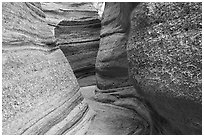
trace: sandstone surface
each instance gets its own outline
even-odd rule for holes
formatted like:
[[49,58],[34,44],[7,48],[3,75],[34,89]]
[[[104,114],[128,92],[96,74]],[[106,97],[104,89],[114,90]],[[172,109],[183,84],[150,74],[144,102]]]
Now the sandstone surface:
[[[95,86],[89,87],[79,88],[76,78],[68,61],[62,52],[57,46],[54,38],[45,20],[43,12],[42,13],[39,3],[3,3],[3,75],[2,83],[3,87],[2,99],[3,98],[2,106],[3,110],[3,134],[13,135],[14,134],[39,135],[43,134],[47,135],[94,134],[132,134],[149,132],[149,128],[147,123],[143,124],[138,124],[141,126],[135,126],[135,124],[141,123],[144,121],[139,117],[135,116],[134,110],[126,109],[119,105],[118,106],[106,104],[95,100]],[[115,99],[119,96],[120,92],[114,92],[113,98]],[[19,31],[15,34],[14,26]],[[27,17],[22,19],[21,15],[25,15]],[[114,100],[114,103],[120,104],[120,103]],[[86,99],[82,98],[81,92]],[[38,16],[40,12],[43,16]],[[141,103],[138,107],[143,107]],[[125,89],[132,91],[128,88]]]
[[100,26],[101,28],[98,12],[91,2],[69,2],[63,3],[57,2],[51,3],[42,3],[43,11],[45,12],[47,20],[48,20],[50,25],[54,27],[54,34],[57,40],[57,44],[63,52],[69,61],[72,68],[79,82],[80,86],[93,85],[95,84],[95,62],[98,49],[99,45],[100,33]]
[[101,23],[102,24],[100,36],[101,37],[99,51],[97,55],[96,65],[96,69],[97,87],[100,89],[107,89],[121,87],[127,86],[131,85],[129,81],[128,74],[128,65],[126,47],[127,39],[127,35],[129,24],[125,24],[127,23],[128,19],[123,17],[127,17],[126,12],[130,14],[131,13],[129,9],[125,8],[125,4],[117,2],[110,2],[106,3]]
[[[158,134],[168,135],[173,134],[202,134],[202,51],[202,9],[202,3],[189,2],[185,3],[124,3],[107,2],[102,18],[99,17],[93,3],[82,2],[72,3],[50,2],[52,3],[20,2],[2,2],[2,9],[2,129],[2,133],[11,135],[16,134],[76,135],[81,134],[101,135]],[[96,81],[95,78],[95,67],[96,69]]]
[[[133,87],[130,81],[128,73],[128,65],[126,45],[128,40],[127,34],[129,25],[127,22],[127,15],[131,13],[131,9],[135,6],[129,7],[126,7],[128,4],[120,3],[109,2],[105,4],[105,7],[101,22],[100,44],[99,49],[97,56],[96,63],[96,71],[97,87],[95,91],[95,95],[91,97],[91,101],[93,102],[93,99],[98,104],[96,108],[96,112],[100,112],[96,117],[102,121],[104,126],[99,133],[103,133],[102,131],[108,128],[113,129],[108,134],[151,134],[152,130],[152,127],[149,113],[136,91]],[[94,129],[98,127],[98,120],[91,125],[90,129]],[[109,111],[118,112],[118,114],[114,115]],[[132,4],[136,5],[139,3],[130,3],[129,6]],[[91,107],[93,103],[90,103]]]
[[2,128],[3,134],[7,134],[11,135],[18,134],[71,134],[77,131],[78,134],[84,134],[88,126],[89,122],[94,115],[93,111],[90,110],[88,106],[84,101],[80,91],[78,83],[69,63],[61,50],[55,47],[55,40],[45,21],[45,16],[40,7],[40,3],[11,3],[3,2],[3,31],[2,54]]

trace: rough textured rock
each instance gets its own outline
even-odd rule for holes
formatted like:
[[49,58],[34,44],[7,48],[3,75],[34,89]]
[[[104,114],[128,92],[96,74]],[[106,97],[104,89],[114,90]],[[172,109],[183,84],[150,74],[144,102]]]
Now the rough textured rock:
[[3,16],[2,19],[3,31],[2,54],[2,128],[3,134],[74,134],[84,134],[87,130],[89,124],[94,115],[94,113],[84,101],[80,91],[79,90],[79,86],[68,61],[61,50],[56,48],[54,38],[45,21],[45,16],[40,7],[39,3],[4,3],[2,5],[2,12]]
[[[130,75],[139,94],[147,100],[153,109],[162,117],[167,120],[161,124],[170,124],[177,130],[174,134],[202,134],[202,77],[202,46],[201,42],[202,34],[202,3],[143,3],[137,6],[134,10],[131,17],[131,26],[128,44],[128,55],[130,70]],[[165,131],[160,130],[161,134],[166,134]],[[152,120],[158,120],[153,115]]]
[[104,10],[105,4],[105,2],[92,2],[93,6],[95,7],[98,12],[100,18],[101,18]]
[[[96,67],[97,87],[93,100],[100,103],[104,103],[108,106],[121,106],[127,109],[132,109],[136,112],[134,116],[140,118],[144,115],[142,124],[146,122],[150,129],[135,134],[201,134],[202,121],[201,89],[201,16],[200,3],[145,3],[141,4],[135,3],[106,3],[105,9],[102,19],[102,25],[100,46],[96,62]],[[135,90],[131,87],[131,80],[134,84]],[[128,20],[131,20],[131,29],[129,24]],[[142,107],[137,107],[138,104],[142,104]],[[113,116],[108,118],[114,121]],[[134,12],[130,18],[133,8]],[[130,90],[125,89],[129,86]],[[129,64],[127,60],[127,51]],[[138,122],[134,125],[140,125]],[[130,72],[128,75],[128,67]],[[106,126],[109,124],[104,122]],[[129,41],[127,45],[127,38]]]
[[92,85],[95,84],[95,62],[99,44],[100,26],[101,28],[99,16],[95,7],[94,9],[93,3],[87,2],[72,3],[66,2],[68,3],[42,3],[43,10],[44,10],[50,23],[55,26],[54,31],[55,36],[57,39],[57,44],[63,52],[69,61],[72,68],[75,74],[78,79],[80,86]]

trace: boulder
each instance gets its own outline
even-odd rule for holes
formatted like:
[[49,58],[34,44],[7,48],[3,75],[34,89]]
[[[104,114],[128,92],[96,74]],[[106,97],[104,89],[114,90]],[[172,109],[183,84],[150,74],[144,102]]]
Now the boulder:
[[69,63],[61,50],[55,47],[55,40],[45,21],[45,16],[42,11],[39,3],[12,3],[2,2],[2,28],[3,32],[2,51],[2,134],[11,135],[18,134],[85,134],[92,118],[94,117],[94,113],[88,106],[81,94],[77,80]]
[[[167,133],[164,129],[158,129],[161,134],[202,134],[202,43],[202,4],[200,3],[189,2],[183,3],[174,3],[143,3],[137,6],[133,11],[131,17],[131,27],[128,40],[127,48],[130,71],[130,76],[139,95],[143,97],[148,102],[148,106],[157,112],[160,117],[164,118],[165,122],[160,120],[160,125],[165,125],[167,124],[173,126],[177,131]],[[158,122],[158,120],[153,114],[152,117],[153,122]],[[153,123],[156,128],[158,123]]]

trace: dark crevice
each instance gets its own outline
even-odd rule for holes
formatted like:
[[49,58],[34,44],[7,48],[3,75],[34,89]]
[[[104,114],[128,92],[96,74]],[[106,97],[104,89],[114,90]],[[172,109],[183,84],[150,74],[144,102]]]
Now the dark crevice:
[[81,41],[73,42],[69,42],[65,43],[67,42],[62,43],[58,43],[56,44],[57,46],[69,44],[73,44],[84,43],[89,42],[100,41],[100,39],[93,39],[95,40],[91,40]]
[[99,25],[99,23],[101,27],[101,21],[98,19],[90,19],[88,20],[80,20],[72,21],[62,20],[59,24],[58,22],[58,26],[73,27],[90,26],[88,25]]
[[94,24],[90,24],[80,25],[76,25],[70,26],[69,24],[69,26],[65,24],[66,25],[61,25],[59,24],[55,27],[59,28],[63,28],[61,29],[68,28],[100,28],[101,26],[101,24],[100,23],[96,23]]
[[100,35],[100,38],[102,38],[110,36],[118,33],[125,34],[127,32],[124,30],[117,30],[119,31],[110,32],[112,33],[107,33]]

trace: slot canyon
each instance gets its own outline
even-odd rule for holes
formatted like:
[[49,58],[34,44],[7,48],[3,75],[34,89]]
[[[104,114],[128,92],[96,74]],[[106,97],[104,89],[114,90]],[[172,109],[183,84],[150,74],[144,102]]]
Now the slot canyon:
[[9,135],[202,135],[202,2],[2,2],[2,135]]

